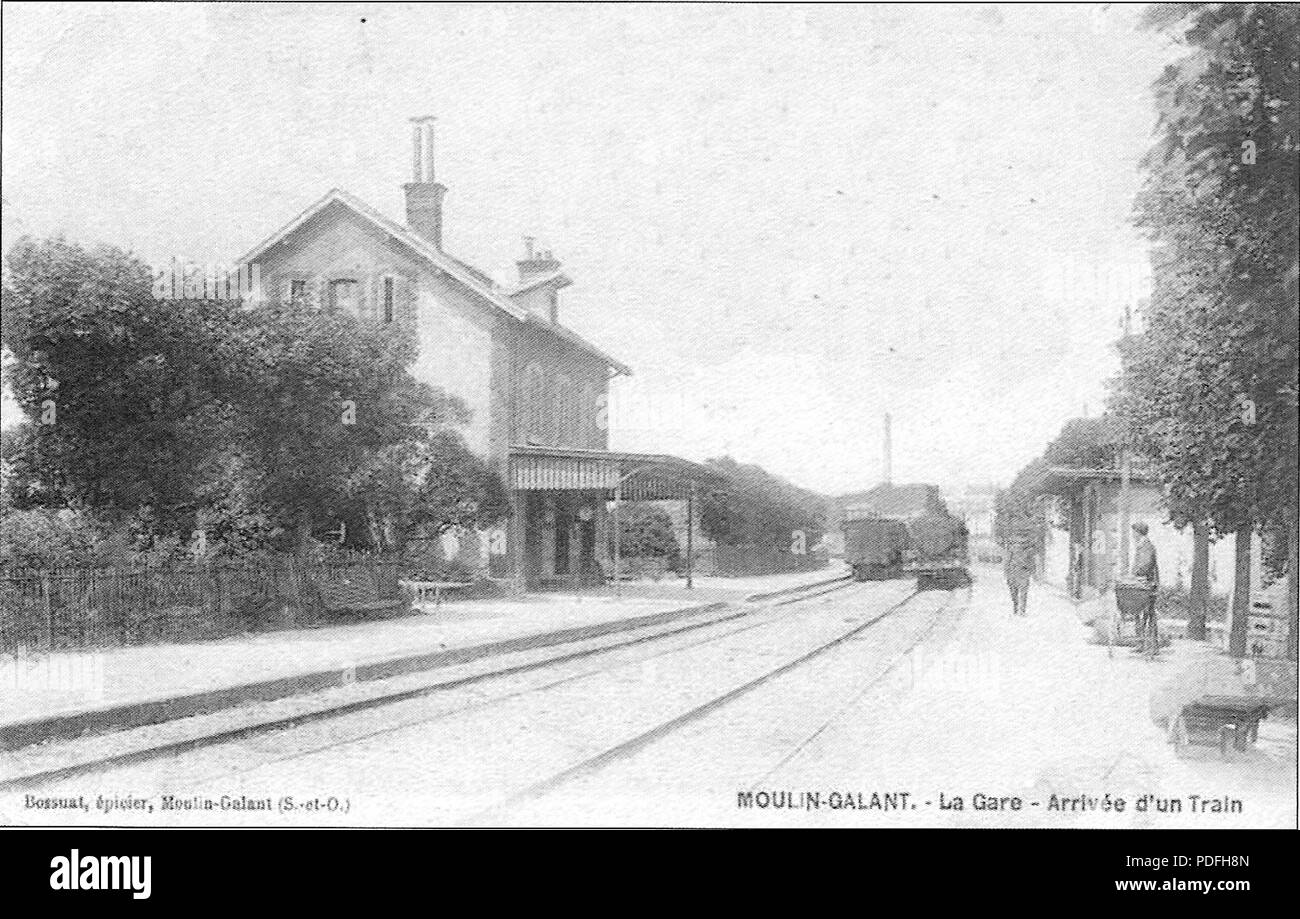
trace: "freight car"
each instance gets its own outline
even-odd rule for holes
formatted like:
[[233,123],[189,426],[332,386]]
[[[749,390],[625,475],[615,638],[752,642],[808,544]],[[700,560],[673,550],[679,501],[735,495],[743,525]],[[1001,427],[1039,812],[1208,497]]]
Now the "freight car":
[[903,577],[904,554],[909,544],[907,526],[902,520],[876,515],[865,515],[857,517],[848,517],[842,522],[845,544],[845,560],[851,565],[854,579],[860,581],[889,579]]

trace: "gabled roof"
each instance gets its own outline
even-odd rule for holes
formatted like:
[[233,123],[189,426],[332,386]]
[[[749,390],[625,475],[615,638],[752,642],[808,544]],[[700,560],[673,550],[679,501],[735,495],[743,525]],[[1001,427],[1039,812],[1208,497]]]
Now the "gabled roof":
[[396,240],[491,306],[501,310],[517,320],[541,327],[599,359],[619,373],[631,375],[630,369],[572,331],[542,318],[513,302],[508,294],[539,286],[533,281],[525,288],[508,292],[493,283],[488,276],[469,265],[443,252],[405,226],[390,219],[360,199],[342,189],[334,188],[283,227],[268,237],[239,259],[238,266],[249,264],[281,242],[331,205],[338,204],[350,210]]

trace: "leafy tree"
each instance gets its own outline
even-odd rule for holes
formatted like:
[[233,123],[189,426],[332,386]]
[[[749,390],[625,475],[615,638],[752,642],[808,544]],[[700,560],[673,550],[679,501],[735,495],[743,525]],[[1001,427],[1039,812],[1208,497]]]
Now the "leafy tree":
[[147,507],[166,525],[193,516],[199,463],[221,431],[225,415],[219,396],[232,374],[230,327],[234,314],[228,305],[203,301],[162,301],[154,299],[149,267],[121,250],[103,247],[92,251],[61,239],[38,241],[23,237],[8,252],[9,273],[4,284],[0,341],[14,355],[6,375],[15,399],[32,423],[13,439],[10,459],[23,486],[19,500],[40,506],[78,506],[128,514]]
[[298,551],[306,551],[315,522],[338,516],[348,498],[349,480],[366,461],[387,446],[416,439],[414,423],[433,395],[411,380],[404,369],[414,355],[407,336],[383,334],[343,314],[322,313],[290,304],[266,303],[249,312],[240,330],[242,347],[253,359],[240,421],[243,448],[253,468],[258,471],[255,488],[258,501],[291,531]]
[[1123,424],[1112,414],[1104,414],[1094,418],[1077,418],[1067,421],[1058,435],[1046,448],[1043,457],[1048,465],[1098,469],[1115,467],[1118,451],[1124,440]]
[[93,528],[77,515],[69,512],[58,512],[45,509],[12,510],[0,517],[0,568],[13,567],[43,568],[74,564],[84,560],[93,550],[97,538]]
[[383,448],[366,461],[347,484],[349,501],[343,513],[351,532],[366,534],[357,544],[380,548],[401,548],[407,537],[416,533],[434,537],[456,527],[487,527],[509,515],[509,495],[500,476],[487,462],[472,452],[457,431],[447,428],[431,432],[428,437]]
[[1043,479],[1049,463],[1039,456],[1026,465],[1007,488],[999,490],[995,497],[994,539],[1004,551],[1019,550],[1041,555],[1044,549],[1044,530],[1039,501],[1044,494]]
[[725,486],[703,496],[700,515],[701,530],[714,542],[727,545],[750,545],[786,549],[790,544],[792,531],[805,531],[808,545],[816,543],[825,532],[825,497],[798,487],[754,465],[737,463],[731,456],[708,460],[708,464],[723,474],[726,482]]
[[57,481],[52,481],[51,477],[57,474],[57,469],[41,461],[40,449],[42,445],[37,428],[26,420],[0,432],[0,461],[3,465],[3,510],[15,509],[58,508],[66,505],[64,490]]
[[396,544],[409,527],[440,530],[504,515],[504,486],[453,430],[470,418],[464,403],[413,379],[408,370],[417,346],[409,331],[291,305],[155,299],[148,266],[118,249],[89,250],[63,240],[23,240],[11,250],[3,298],[3,343],[14,355],[6,375],[29,421],[4,435],[5,500],[17,508],[82,508],[130,533],[136,542],[160,539],[182,552],[193,528],[210,531],[209,545],[231,553],[283,543],[306,552],[315,526],[352,515],[384,526],[357,527],[354,533],[397,532],[371,545]]
[[621,558],[657,558],[666,560],[670,567],[676,567],[681,559],[681,550],[677,541],[671,517],[663,508],[647,502],[632,502],[621,506],[619,513],[619,554]]
[[[1152,6],[1147,23],[1175,35],[1187,49],[1185,57],[1168,67],[1156,85],[1160,137],[1144,164],[1149,177],[1137,203],[1137,220],[1154,241],[1154,288],[1144,333],[1132,348],[1117,404],[1138,435],[1152,445],[1173,517],[1213,534],[1250,533],[1256,526],[1287,533],[1294,542],[1296,512],[1297,275],[1298,215],[1296,143],[1300,141],[1297,101],[1299,10],[1280,4],[1170,4]],[[1240,538],[1231,651],[1244,654],[1250,540]],[[1296,567],[1294,546],[1290,547],[1291,657],[1296,653]]]
[[296,551],[306,551],[315,527],[333,519],[365,524],[348,528],[355,543],[397,549],[411,529],[444,530],[452,526],[481,524],[504,516],[507,505],[504,488],[495,472],[470,452],[454,428],[468,422],[469,413],[462,401],[413,378],[407,368],[416,355],[416,340],[403,328],[365,324],[346,314],[317,312],[292,304],[271,303],[246,312],[239,330],[251,369],[237,406],[241,451],[254,475],[248,481],[253,505],[266,509],[271,519],[291,535]]

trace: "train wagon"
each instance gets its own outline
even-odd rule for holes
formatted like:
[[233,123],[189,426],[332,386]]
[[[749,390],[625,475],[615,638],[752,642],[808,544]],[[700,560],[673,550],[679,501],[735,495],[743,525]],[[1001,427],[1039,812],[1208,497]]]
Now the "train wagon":
[[909,545],[904,569],[916,577],[918,590],[945,589],[963,586],[969,583],[969,537],[964,521],[948,513],[947,509],[931,506],[923,514],[908,521]]
[[845,543],[845,560],[851,565],[854,579],[860,581],[889,579],[903,576],[904,553],[909,543],[907,527],[902,520],[874,515],[844,519],[842,526]]

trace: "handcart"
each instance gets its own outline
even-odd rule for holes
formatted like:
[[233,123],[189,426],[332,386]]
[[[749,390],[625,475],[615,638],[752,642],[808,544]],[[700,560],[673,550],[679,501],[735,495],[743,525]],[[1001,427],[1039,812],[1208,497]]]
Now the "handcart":
[[1136,578],[1122,578],[1117,580],[1114,586],[1118,616],[1115,625],[1115,634],[1119,643],[1124,643],[1124,622],[1130,620],[1133,624],[1133,637],[1137,649],[1154,658],[1159,648],[1158,619],[1155,608],[1156,587],[1145,580]]

